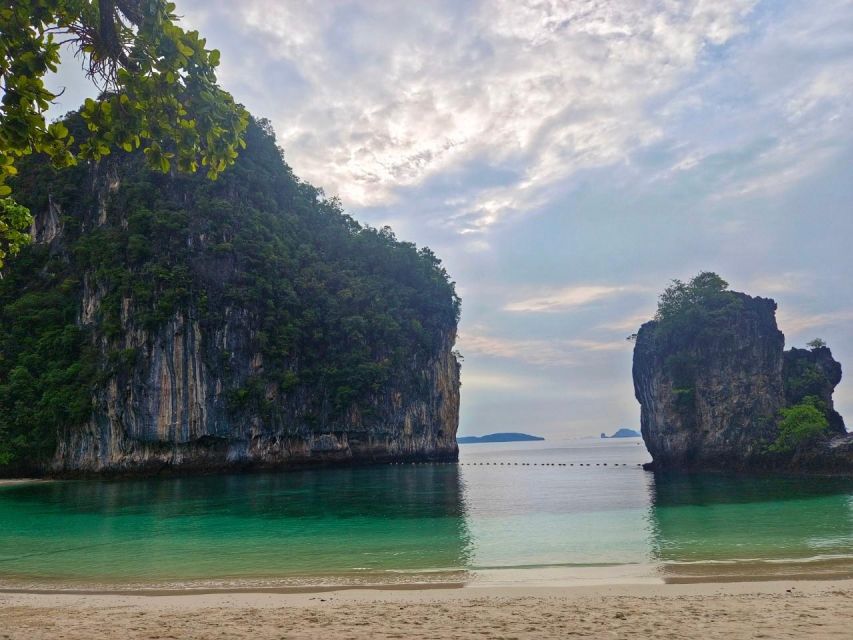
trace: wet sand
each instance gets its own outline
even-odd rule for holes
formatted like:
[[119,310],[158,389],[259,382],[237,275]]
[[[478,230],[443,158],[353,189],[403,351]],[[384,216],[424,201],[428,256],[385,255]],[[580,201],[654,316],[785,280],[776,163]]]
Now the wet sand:
[[159,595],[27,593],[0,593],[0,638],[36,640],[61,637],[67,640],[98,638],[145,639],[239,639],[322,638],[326,640],[349,638],[562,638],[574,637],[629,638],[850,638],[853,627],[853,580],[789,581],[648,585],[606,585],[567,587],[481,587],[392,590],[371,589],[298,593],[224,593]]

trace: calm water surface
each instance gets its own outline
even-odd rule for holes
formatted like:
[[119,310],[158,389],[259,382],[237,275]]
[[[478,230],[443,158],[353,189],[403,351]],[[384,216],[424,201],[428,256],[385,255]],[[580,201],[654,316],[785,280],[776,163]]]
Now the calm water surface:
[[0,487],[0,587],[80,586],[179,586],[218,587],[435,582],[556,584],[586,581],[728,579],[810,576],[837,577],[853,575],[853,481],[844,479],[742,478],[727,476],[655,476],[636,466],[649,458],[638,439],[463,445],[460,465],[400,465],[263,474],[107,482],[59,482]]

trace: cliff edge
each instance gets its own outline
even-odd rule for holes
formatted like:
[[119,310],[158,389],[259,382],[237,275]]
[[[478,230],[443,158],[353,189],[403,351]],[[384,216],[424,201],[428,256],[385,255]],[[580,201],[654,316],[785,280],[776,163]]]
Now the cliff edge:
[[[200,176],[152,174],[137,154],[120,155],[56,173],[44,159],[33,157],[22,165],[15,190],[34,215],[33,244],[7,265],[0,287],[0,473],[65,475],[226,469],[405,460],[456,460],[460,368],[454,350],[460,303],[453,285],[434,253],[397,240],[389,228],[379,230],[359,225],[318,189],[293,177],[266,121],[253,121],[247,132],[247,146],[235,164],[214,182]],[[72,116],[67,125],[79,140],[87,135],[80,119]]]
[[826,346],[818,342],[813,348],[784,350],[784,336],[776,325],[776,301],[727,290],[727,284],[714,274],[703,273],[687,283],[676,282],[663,294],[656,319],[643,325],[636,336],[633,364],[634,393],[641,406],[641,433],[653,460],[650,466],[655,469],[818,472],[823,473],[853,473],[853,435],[847,435],[842,417],[833,409],[832,392],[841,379],[841,367]]

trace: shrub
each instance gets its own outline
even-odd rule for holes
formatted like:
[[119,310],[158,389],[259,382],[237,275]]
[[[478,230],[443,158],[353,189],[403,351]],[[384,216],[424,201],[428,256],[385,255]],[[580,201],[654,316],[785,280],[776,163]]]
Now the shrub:
[[806,443],[811,442],[827,431],[829,424],[824,412],[821,401],[816,396],[808,396],[800,403],[784,409],[780,410],[779,434],[775,442],[770,445],[769,450],[776,453],[789,453]]

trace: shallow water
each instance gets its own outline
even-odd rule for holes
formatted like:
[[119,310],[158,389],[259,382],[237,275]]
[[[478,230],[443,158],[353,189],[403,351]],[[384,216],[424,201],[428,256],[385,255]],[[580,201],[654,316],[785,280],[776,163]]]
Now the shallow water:
[[259,474],[105,482],[56,482],[0,487],[0,586],[15,587],[225,587],[435,582],[555,584],[575,582],[760,578],[785,576],[834,577],[853,575],[853,480],[821,478],[743,478],[727,476],[655,476],[636,466],[649,458],[638,439],[617,440],[463,445],[459,465],[396,465]]

